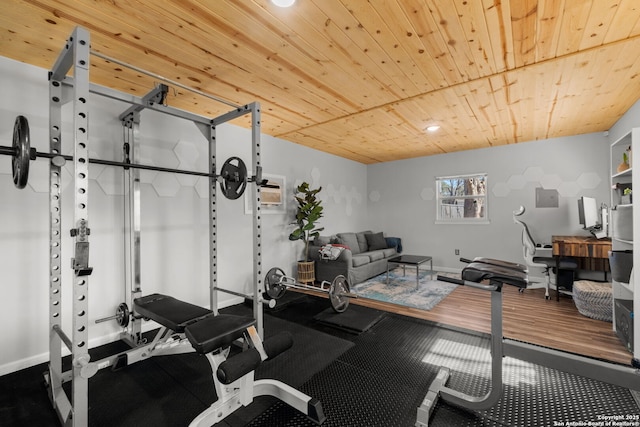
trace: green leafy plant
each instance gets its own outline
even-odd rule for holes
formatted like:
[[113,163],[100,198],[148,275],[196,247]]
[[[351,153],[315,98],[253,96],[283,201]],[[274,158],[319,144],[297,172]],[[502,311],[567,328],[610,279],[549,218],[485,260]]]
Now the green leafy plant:
[[321,191],[322,187],[315,189],[311,189],[308,183],[304,182],[296,188],[295,198],[298,205],[296,215],[296,219],[294,223],[297,226],[289,236],[289,240],[293,241],[300,240],[305,241],[305,257],[304,261],[309,261],[309,241],[319,236],[320,231],[324,230],[324,227],[316,228],[316,223],[323,215],[323,207],[320,200],[317,198],[317,194]]

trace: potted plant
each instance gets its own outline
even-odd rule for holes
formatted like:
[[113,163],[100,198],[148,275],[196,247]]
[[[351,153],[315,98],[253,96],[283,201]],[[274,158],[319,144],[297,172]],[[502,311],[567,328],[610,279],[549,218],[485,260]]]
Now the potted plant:
[[304,255],[304,259],[298,262],[298,281],[305,283],[313,283],[315,280],[315,275],[314,262],[309,260],[309,242],[318,236],[325,227],[316,228],[316,223],[323,215],[323,207],[320,200],[317,198],[317,194],[321,191],[322,187],[312,190],[307,182],[304,182],[296,188],[295,197],[297,205],[296,219],[294,223],[296,227],[289,236],[290,241],[302,240],[305,244]]
[[623,155],[623,161],[617,167],[617,172],[620,173],[628,169],[629,169],[630,165],[629,164],[629,156],[627,152],[624,152]]

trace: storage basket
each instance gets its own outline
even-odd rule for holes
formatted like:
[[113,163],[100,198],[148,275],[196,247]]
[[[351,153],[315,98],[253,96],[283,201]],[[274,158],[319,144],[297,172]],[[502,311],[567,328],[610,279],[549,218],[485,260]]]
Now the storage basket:
[[585,280],[575,281],[573,287],[573,297],[577,310],[583,315],[598,320],[612,322],[613,312],[613,300],[611,284],[606,282],[596,282]]
[[633,205],[620,205],[612,211],[613,223],[612,237],[618,239],[632,241],[633,239]]
[[305,284],[313,284],[315,281],[315,261],[306,262],[300,261],[298,263],[298,282]]
[[620,282],[629,283],[631,270],[633,266],[633,252],[629,250],[630,251],[609,251],[609,260],[612,278],[614,281]]

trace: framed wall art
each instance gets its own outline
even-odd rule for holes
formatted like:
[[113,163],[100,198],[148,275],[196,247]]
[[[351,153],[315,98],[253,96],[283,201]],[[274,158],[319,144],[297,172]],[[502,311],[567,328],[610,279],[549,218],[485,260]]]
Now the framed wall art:
[[[286,177],[281,175],[263,174],[263,179],[267,180],[266,185],[261,188],[261,210],[263,214],[284,214],[286,211]],[[245,214],[252,214],[251,192],[248,187],[244,194],[245,210]]]

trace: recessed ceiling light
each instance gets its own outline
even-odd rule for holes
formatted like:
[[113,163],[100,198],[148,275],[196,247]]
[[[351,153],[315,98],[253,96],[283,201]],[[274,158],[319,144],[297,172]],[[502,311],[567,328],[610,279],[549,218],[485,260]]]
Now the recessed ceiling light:
[[288,7],[292,6],[295,2],[295,0],[271,0],[274,5],[281,7]]
[[426,128],[427,131],[432,132],[436,131],[441,128],[440,127],[439,125],[431,125]]

